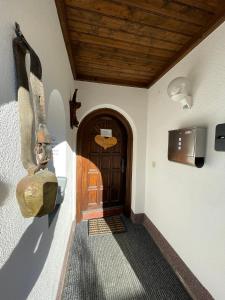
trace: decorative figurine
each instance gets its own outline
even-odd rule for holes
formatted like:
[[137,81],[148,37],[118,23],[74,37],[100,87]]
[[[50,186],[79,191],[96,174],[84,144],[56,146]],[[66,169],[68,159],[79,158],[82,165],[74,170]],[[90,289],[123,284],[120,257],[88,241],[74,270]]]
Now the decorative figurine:
[[76,114],[77,112],[77,108],[78,110],[81,106],[81,102],[77,102],[76,97],[77,97],[77,93],[78,89],[75,89],[72,100],[69,102],[70,106],[70,125],[73,130],[73,126],[78,127],[79,123],[79,120],[78,122]]
[[[47,128],[46,121],[44,90],[42,79],[42,72],[41,63],[37,55],[28,43],[22,33],[18,24],[16,22],[15,27],[15,32],[17,37],[13,39],[13,49],[16,68],[17,92],[19,107],[20,128],[21,136],[21,156],[22,164],[29,174],[18,183],[16,193],[18,202],[23,216],[26,217],[42,216],[48,214],[54,210],[58,185],[56,175],[46,169],[49,161],[52,157],[51,139]],[[30,57],[30,61],[29,72],[27,72],[26,63],[26,56],[28,53]],[[33,120],[34,122],[35,133],[33,133]],[[32,143],[33,139],[35,144],[34,148]],[[33,100],[33,106],[31,103]]]

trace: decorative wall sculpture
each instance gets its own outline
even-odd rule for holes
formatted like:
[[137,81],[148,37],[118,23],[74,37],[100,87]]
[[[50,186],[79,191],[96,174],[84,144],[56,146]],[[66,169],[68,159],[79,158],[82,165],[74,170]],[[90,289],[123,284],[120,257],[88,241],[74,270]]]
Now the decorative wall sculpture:
[[96,135],[95,138],[95,142],[100,146],[104,148],[104,150],[106,150],[111,147],[115,146],[117,143],[117,138],[115,137],[105,137],[100,135]]
[[81,102],[77,102],[76,97],[77,97],[77,93],[78,89],[75,89],[72,100],[69,102],[70,106],[70,125],[73,130],[74,125],[76,127],[78,127],[79,123],[79,121],[77,119],[77,114],[76,116],[77,111],[81,106]]
[[[16,193],[18,201],[23,217],[32,217],[36,216],[40,217],[53,211],[55,207],[55,203],[57,191],[57,179],[54,173],[50,172],[46,168],[52,155],[51,144],[51,139],[46,124],[45,102],[43,85],[42,80],[42,72],[41,63],[37,55],[28,43],[22,33],[18,24],[16,23],[15,32],[17,37],[13,39],[13,49],[16,68],[17,92],[19,107],[20,126],[21,138],[21,158],[23,166],[29,174],[18,183]],[[27,72],[26,63],[26,55],[29,54],[30,60],[29,72]],[[35,133],[33,133],[33,124],[35,129]],[[35,140],[33,145],[32,140]]]

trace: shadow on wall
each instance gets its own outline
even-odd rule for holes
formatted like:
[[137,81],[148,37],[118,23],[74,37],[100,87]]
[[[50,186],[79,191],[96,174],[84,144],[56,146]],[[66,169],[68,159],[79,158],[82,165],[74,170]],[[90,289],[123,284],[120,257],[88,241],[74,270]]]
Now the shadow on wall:
[[[11,254],[0,270],[0,299],[9,300],[23,300],[27,299],[42,272],[50,251],[54,236],[55,228],[59,212],[59,206],[57,206],[56,210],[47,216],[40,218],[34,218],[33,221],[22,235],[17,245],[13,250],[14,245],[8,245],[13,249]],[[50,109],[54,109],[51,116],[51,129],[54,129],[54,135],[56,138],[54,145],[56,149],[55,157],[56,161],[53,169],[57,172],[56,176],[63,175],[65,176],[66,172],[66,150],[67,148],[65,122],[65,113],[63,107],[63,102],[62,98],[58,92],[54,92],[52,96],[54,100]],[[12,187],[0,180],[0,205],[2,207],[6,199],[10,197]],[[57,111],[57,105],[61,100],[61,112]],[[20,233],[20,228],[17,227],[16,234]],[[15,218],[15,228],[17,225],[17,221]],[[4,258],[7,253],[2,252]],[[39,292],[43,295],[43,290]]]
[[39,218],[35,218],[32,224],[27,229],[22,236],[19,242],[0,271],[0,298],[10,300],[26,300],[41,273],[49,253],[54,234],[55,227],[57,220],[59,211],[58,210],[50,227],[48,227],[47,217]]
[[5,201],[7,198],[9,194],[9,188],[7,184],[1,181],[0,182],[0,207],[4,205]]

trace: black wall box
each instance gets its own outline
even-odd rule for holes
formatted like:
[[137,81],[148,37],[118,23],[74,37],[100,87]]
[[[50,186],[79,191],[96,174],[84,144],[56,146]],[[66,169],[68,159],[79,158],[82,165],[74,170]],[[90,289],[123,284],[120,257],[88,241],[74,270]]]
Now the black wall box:
[[225,151],[225,123],[221,124],[219,124],[216,126],[215,143],[215,150],[218,151]]

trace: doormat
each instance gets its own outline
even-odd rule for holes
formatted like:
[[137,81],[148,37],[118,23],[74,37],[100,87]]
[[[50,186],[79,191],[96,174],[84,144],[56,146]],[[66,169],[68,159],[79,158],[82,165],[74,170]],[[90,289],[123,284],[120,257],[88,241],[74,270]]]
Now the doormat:
[[120,216],[112,216],[108,217],[95,219],[92,219],[88,221],[88,230],[89,236],[105,234],[112,234],[125,232],[126,230],[125,226]]

